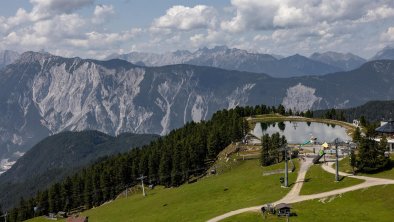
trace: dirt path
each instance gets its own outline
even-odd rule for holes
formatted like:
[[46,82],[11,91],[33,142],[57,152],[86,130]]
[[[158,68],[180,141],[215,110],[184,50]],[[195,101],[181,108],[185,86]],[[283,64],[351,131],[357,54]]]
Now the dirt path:
[[[306,158],[306,162],[301,162],[301,166],[297,178],[296,182],[293,187],[286,196],[279,200],[273,203],[275,205],[281,203],[294,203],[309,200],[322,198],[340,194],[370,187],[380,185],[390,184],[394,184],[394,180],[362,176],[354,176],[350,174],[339,172],[340,175],[343,176],[365,180],[363,183],[356,185],[344,188],[311,195],[299,195],[301,189],[304,181],[306,173],[309,168],[312,164],[312,158]],[[242,213],[250,211],[259,211],[263,205],[259,205],[261,206],[257,206],[246,208],[244,208],[232,211],[208,220],[208,222],[217,222],[226,218]],[[332,162],[327,165],[322,164],[322,168],[326,171],[335,175],[335,171],[332,167],[333,163]]]

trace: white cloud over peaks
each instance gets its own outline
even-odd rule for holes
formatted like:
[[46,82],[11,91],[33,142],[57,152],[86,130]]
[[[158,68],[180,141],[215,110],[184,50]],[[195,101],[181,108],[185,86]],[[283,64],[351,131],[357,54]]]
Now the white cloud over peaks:
[[153,29],[162,28],[167,29],[188,30],[204,28],[214,28],[216,21],[216,14],[217,14],[216,10],[212,7],[204,5],[197,5],[193,8],[180,5],[176,5],[167,10],[165,15],[154,20],[152,27]]
[[98,49],[96,50],[104,49],[109,48],[107,47],[114,48],[116,47],[120,44],[124,42],[129,41],[142,31],[142,30],[138,28],[135,28],[128,31],[126,31],[119,33],[101,33],[93,31],[94,32],[85,33],[83,37],[74,39],[67,39],[67,43],[75,47],[81,47],[87,49]]
[[101,5],[96,5],[94,12],[93,20],[93,23],[99,24],[104,22],[108,19],[113,15],[115,14],[115,11],[113,6],[111,5],[103,5],[99,4]]
[[392,16],[393,3],[382,5],[389,1],[383,0],[372,1],[368,0],[281,0],[272,0],[268,1],[258,0],[231,0],[232,5],[236,10],[235,16],[229,20],[222,21],[221,25],[222,29],[233,32],[238,32],[252,29],[255,30],[269,30],[285,28],[290,28],[317,24],[321,22],[333,23],[339,21],[349,20],[356,21],[366,17],[383,18],[388,16]]

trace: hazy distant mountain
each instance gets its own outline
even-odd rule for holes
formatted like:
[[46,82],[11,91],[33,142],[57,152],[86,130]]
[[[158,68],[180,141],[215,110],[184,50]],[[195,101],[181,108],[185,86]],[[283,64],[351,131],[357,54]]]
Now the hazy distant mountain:
[[5,51],[0,51],[0,69],[7,65],[12,63],[20,56],[19,53],[13,51],[7,50],[3,50]]
[[0,204],[5,205],[9,207],[19,201],[19,196],[26,198],[31,196],[39,190],[43,190],[51,184],[57,182],[70,175],[77,170],[90,164],[102,157],[127,152],[133,148],[145,145],[158,138],[158,135],[144,134],[133,134],[127,133],[114,137],[108,135],[97,131],[83,131],[81,132],[64,132],[45,138],[37,144],[18,160],[12,168],[0,176]]
[[297,54],[296,55],[290,56],[279,60],[279,63],[290,68],[290,76],[299,76],[304,74],[305,75],[309,75],[313,74],[317,75],[320,74],[331,73],[341,71],[341,69],[324,63],[318,61],[312,60],[304,56]]
[[170,53],[161,54],[157,54],[133,52],[128,54],[120,55],[113,55],[107,58],[110,59],[116,58],[125,60],[135,64],[143,64],[147,66],[160,66],[178,64],[189,64],[193,65],[214,67],[226,69],[259,73],[266,73],[274,77],[286,77],[308,75],[318,75],[341,71],[340,68],[304,57],[297,55],[284,58],[267,54],[251,53],[244,50],[236,49],[230,49],[225,46],[218,46],[211,49],[204,47],[192,53],[188,51],[178,51]]
[[394,60],[394,46],[386,46],[386,47],[381,50],[382,51],[377,52],[377,53],[373,58],[372,56],[371,60],[386,60],[384,59]]
[[345,53],[341,53],[329,51],[330,52],[318,53],[313,53],[309,58],[329,65],[337,67],[343,70],[347,71],[355,69],[359,67],[366,62],[366,60],[356,55],[349,53],[343,54]]
[[[173,65],[161,67],[141,67],[122,60],[99,61],[76,58],[67,58],[32,52],[28,52],[21,55],[20,59],[0,71],[0,160],[8,157],[17,151],[24,152],[46,136],[64,131],[98,130],[111,135],[116,135],[126,132],[141,133],[166,134],[172,129],[183,126],[188,121],[198,121],[209,118],[215,111],[240,105],[254,105],[259,104],[276,105],[280,103],[293,110],[322,109],[334,107],[341,108],[351,107],[362,104],[370,100],[383,100],[394,99],[394,61],[387,60],[370,62],[353,71],[330,74],[322,76],[315,76],[284,78],[273,78],[266,74],[224,70],[216,68],[188,65]],[[288,63],[303,61],[304,57],[295,56],[288,59]]]

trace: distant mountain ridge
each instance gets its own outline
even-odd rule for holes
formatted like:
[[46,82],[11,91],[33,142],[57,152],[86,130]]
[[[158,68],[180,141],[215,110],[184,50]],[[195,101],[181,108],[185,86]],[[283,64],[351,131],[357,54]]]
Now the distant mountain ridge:
[[367,60],[356,55],[350,53],[346,53],[346,54],[336,52],[328,51],[329,52],[319,53],[314,53],[308,58],[327,64],[337,67],[345,71],[349,71],[355,69],[359,67],[366,62],[367,62]]
[[377,52],[375,56],[370,59],[371,60],[394,60],[394,46],[387,46],[381,50],[378,52]]
[[144,67],[135,65],[123,60],[101,61],[77,58],[65,58],[42,53],[28,52],[21,55],[19,59],[0,71],[0,160],[8,158],[17,152],[25,152],[40,140],[50,135],[64,131],[98,130],[111,135],[118,135],[125,132],[140,133],[167,134],[170,130],[183,126],[186,122],[206,120],[216,111],[225,108],[232,108],[238,105],[254,105],[258,104],[277,105],[281,103],[288,108],[301,111],[308,109],[345,108],[359,105],[371,100],[394,99],[394,61],[389,60],[375,61],[366,63],[356,70],[335,73],[322,76],[310,76],[286,78],[273,78],[266,74],[224,70],[216,68],[190,65],[174,65],[159,67]]
[[185,50],[162,54],[132,52],[128,54],[118,55],[111,55],[106,59],[112,59],[116,58],[125,60],[135,64],[150,66],[159,66],[179,64],[188,64],[193,65],[215,67],[230,70],[234,70],[259,73],[265,73],[275,77],[285,77],[309,75],[320,75],[334,72],[343,71],[341,68],[302,56],[298,54],[284,58],[267,54],[250,53],[245,50],[236,49],[236,48],[231,49],[225,46],[217,46],[211,49],[205,47],[198,50],[193,53]]

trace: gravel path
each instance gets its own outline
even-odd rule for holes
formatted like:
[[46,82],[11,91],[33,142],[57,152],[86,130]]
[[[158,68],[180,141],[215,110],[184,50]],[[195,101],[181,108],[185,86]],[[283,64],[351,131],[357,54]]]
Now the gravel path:
[[[304,181],[306,173],[312,164],[312,158],[306,158],[306,162],[301,162],[301,166],[298,174],[296,182],[292,188],[286,196],[279,200],[271,204],[275,205],[281,203],[294,203],[309,200],[323,198],[344,193],[357,190],[379,185],[394,184],[394,180],[362,176],[354,176],[351,174],[340,172],[338,173],[343,176],[365,180],[363,183],[356,185],[344,188],[321,193],[317,194],[307,195],[299,195],[301,189]],[[208,222],[217,222],[226,218],[242,213],[250,211],[259,211],[263,205],[253,206],[255,207],[244,208],[232,211],[208,220]],[[333,162],[329,162],[328,164],[322,164],[322,169],[330,173],[335,174],[335,169],[332,168]]]

